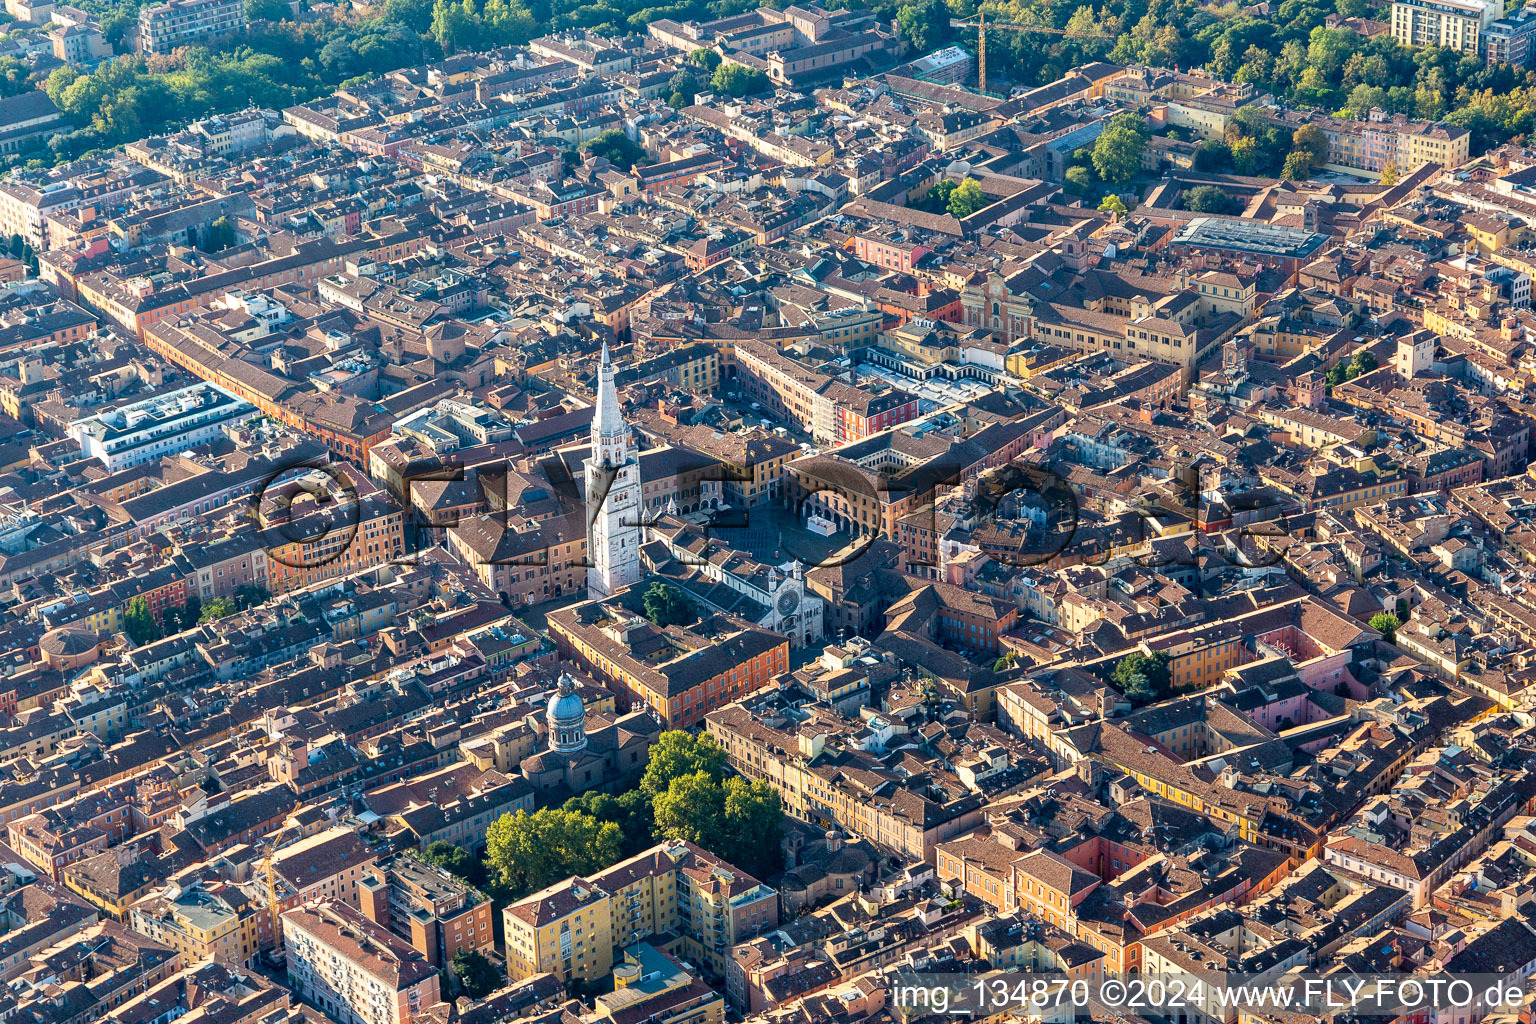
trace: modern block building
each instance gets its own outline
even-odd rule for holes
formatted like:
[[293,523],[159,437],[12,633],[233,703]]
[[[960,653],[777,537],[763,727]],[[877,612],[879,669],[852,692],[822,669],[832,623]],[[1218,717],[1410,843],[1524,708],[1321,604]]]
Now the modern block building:
[[1522,8],[1503,18],[1499,19],[1488,26],[1483,35],[1484,60],[1489,64],[1506,64],[1519,68],[1528,68],[1531,63],[1533,37],[1536,37],[1536,9]]
[[170,0],[168,2],[144,8],[139,14],[138,43],[140,52],[149,55],[169,54],[178,47],[205,43],[239,34],[245,30],[247,22],[244,0]]
[[1482,52],[1484,32],[1505,14],[1504,0],[1394,0],[1391,11],[1391,30],[1393,37],[1403,44],[1419,47],[1435,45],[1449,48],[1474,56]]
[[372,865],[367,876],[358,885],[362,914],[406,941],[437,966],[449,965],[458,953],[466,951],[490,951],[493,945],[492,906],[483,894],[455,880],[441,870],[409,854],[398,854],[385,862]]
[[111,472],[155,461],[166,455],[174,455],[218,437],[225,425],[255,413],[254,407],[209,384],[200,383],[123,406],[116,409],[76,421],[69,426],[69,435],[79,442],[85,456],[97,458]]

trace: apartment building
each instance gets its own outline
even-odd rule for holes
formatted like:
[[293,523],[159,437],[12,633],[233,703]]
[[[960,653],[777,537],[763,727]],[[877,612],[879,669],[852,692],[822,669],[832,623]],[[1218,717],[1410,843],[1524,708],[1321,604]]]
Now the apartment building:
[[144,8],[140,13],[138,25],[138,48],[144,55],[167,55],[180,46],[203,45],[242,33],[248,25],[244,0],[169,0],[169,2]]
[[614,969],[616,951],[654,935],[672,934],[682,938],[682,954],[724,976],[731,947],[778,925],[778,895],[774,890],[690,842],[676,841],[659,845],[588,878],[568,878],[503,909],[509,978],[515,983],[539,973],[551,973],[563,980],[603,978]]
[[407,852],[371,866],[366,877],[358,883],[363,916],[391,930],[396,936],[408,942],[434,964],[449,965],[459,952],[493,950],[492,904],[486,896]]
[[215,956],[236,963],[252,965],[263,947],[263,918],[268,916],[268,908],[255,904],[241,888],[218,880],[208,881],[194,879],[169,886],[160,893],[147,896],[129,908],[128,922],[133,929],[186,954],[190,959],[199,960]]
[[1379,109],[1373,109],[1365,120],[1289,112],[1273,119],[1275,123],[1292,130],[1310,124],[1320,128],[1328,140],[1329,150],[1325,161],[1331,165],[1379,173],[1391,168],[1400,174],[1408,174],[1431,162],[1453,168],[1469,159],[1471,134],[1467,129],[1443,123],[1412,119],[1400,114],[1390,115]]
[[1531,63],[1533,38],[1536,38],[1536,10],[1522,8],[1490,24],[1483,34],[1484,59],[1488,65],[1505,64],[1518,68],[1528,68]]
[[345,904],[325,899],[283,913],[283,933],[290,980],[296,993],[342,1024],[406,1024],[440,1001],[439,972],[420,952],[388,930]]
[[278,882],[297,893],[303,903],[326,898],[343,902],[354,908],[359,908],[359,883],[369,876],[376,861],[376,855],[354,830],[343,826],[335,826],[280,849],[273,855],[272,866]]
[[[405,555],[403,512],[381,496],[313,502],[300,497],[301,486],[268,487],[256,519],[258,531],[267,545],[268,591],[277,594],[393,561]],[[273,491],[283,490],[281,497]]]
[[1482,52],[1484,32],[1495,22],[1504,17],[1505,9],[1504,0],[1396,0],[1392,5],[1390,25],[1393,37],[1403,44],[1417,47],[1442,46],[1475,56]]
[[863,752],[847,748],[844,723],[788,720],[781,725],[770,724],[761,708],[773,707],[780,691],[771,691],[753,701],[739,702],[711,713],[706,720],[706,730],[727,753],[729,765],[748,779],[765,779],[780,793],[786,814],[807,822],[828,822],[912,859],[936,864],[936,848],[944,841],[971,830],[983,822],[983,801],[979,794],[903,785],[870,787]]
[[915,396],[894,387],[881,387],[868,379],[856,387],[830,374],[806,366],[765,343],[743,339],[735,345],[736,367],[745,395],[779,417],[808,432],[818,444],[842,444],[859,441],[881,430],[916,418],[919,404]]
[[112,45],[106,42],[98,24],[90,19],[84,21],[55,24],[48,32],[53,54],[58,59],[67,64],[79,66],[92,65],[113,54]]

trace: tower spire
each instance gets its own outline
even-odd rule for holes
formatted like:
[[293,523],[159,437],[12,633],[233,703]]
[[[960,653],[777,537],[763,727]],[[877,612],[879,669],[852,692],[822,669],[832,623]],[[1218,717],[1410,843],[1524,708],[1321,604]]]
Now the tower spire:
[[596,400],[592,425],[592,441],[593,455],[611,465],[621,464],[623,455],[627,454],[627,446],[623,443],[627,438],[628,429],[622,417],[615,382],[615,375],[608,344],[604,342],[598,372]]
[[591,453],[585,464],[586,498],[588,509],[588,593],[604,597],[640,578],[639,551],[641,542],[640,525],[644,517],[641,505],[639,469],[631,436],[620,407],[611,355],[606,342],[601,353],[591,431]]

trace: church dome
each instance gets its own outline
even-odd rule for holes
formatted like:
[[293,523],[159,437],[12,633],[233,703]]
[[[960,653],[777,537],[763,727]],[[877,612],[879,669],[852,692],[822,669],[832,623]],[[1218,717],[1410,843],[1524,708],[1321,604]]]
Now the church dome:
[[39,645],[43,660],[49,667],[64,670],[74,669],[95,661],[100,651],[104,638],[95,631],[76,624],[71,624],[60,627],[45,634],[41,639]]
[[546,715],[552,750],[563,752],[575,752],[584,749],[587,743],[585,725],[586,710],[583,700],[576,692],[576,683],[570,675],[561,675],[556,693],[549,699]]

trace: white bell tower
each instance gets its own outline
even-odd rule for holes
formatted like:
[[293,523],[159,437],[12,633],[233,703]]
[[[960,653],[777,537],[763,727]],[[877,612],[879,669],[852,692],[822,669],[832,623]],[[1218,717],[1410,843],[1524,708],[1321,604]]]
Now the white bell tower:
[[588,559],[587,584],[590,597],[606,597],[640,579],[640,479],[631,435],[620,410],[609,351],[605,343],[602,352],[591,436],[591,453],[584,464],[588,530]]

